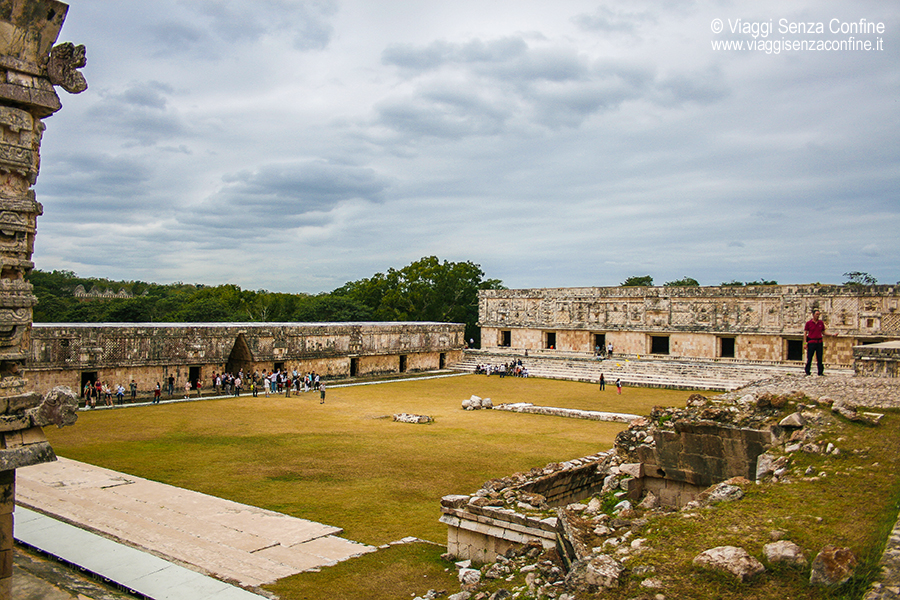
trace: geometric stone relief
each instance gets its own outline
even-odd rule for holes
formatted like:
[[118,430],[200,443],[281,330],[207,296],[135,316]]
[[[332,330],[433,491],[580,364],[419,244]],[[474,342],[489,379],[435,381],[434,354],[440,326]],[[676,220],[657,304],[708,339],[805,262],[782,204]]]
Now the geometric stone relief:
[[896,313],[889,313],[883,315],[881,318],[881,331],[895,334],[900,333],[900,314]]

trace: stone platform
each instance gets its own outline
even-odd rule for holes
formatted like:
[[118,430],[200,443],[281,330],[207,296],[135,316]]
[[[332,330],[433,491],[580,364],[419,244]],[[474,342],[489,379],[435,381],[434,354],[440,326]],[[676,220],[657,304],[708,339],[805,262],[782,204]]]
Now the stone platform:
[[159,483],[67,459],[17,470],[17,504],[102,536],[220,580],[251,588],[294,574],[330,565],[372,551],[376,548],[337,537],[341,529]]

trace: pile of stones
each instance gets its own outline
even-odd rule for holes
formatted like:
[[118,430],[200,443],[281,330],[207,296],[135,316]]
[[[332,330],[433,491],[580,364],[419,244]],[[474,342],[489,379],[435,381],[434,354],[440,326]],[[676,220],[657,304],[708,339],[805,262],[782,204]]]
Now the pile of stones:
[[396,422],[419,424],[431,423],[435,420],[430,416],[401,413],[393,415],[393,421]]
[[491,409],[493,408],[493,404],[490,398],[481,398],[476,395],[472,395],[469,399],[463,400],[461,404],[464,410],[470,410]]
[[[446,597],[450,600],[501,600],[505,598],[545,598],[572,600],[622,585],[625,580],[637,581],[638,600],[665,600],[666,581],[656,575],[654,567],[633,560],[650,549],[645,533],[657,515],[676,513],[686,519],[697,518],[699,510],[714,510],[718,504],[742,501],[746,487],[756,484],[741,477],[716,484],[680,509],[661,505],[651,492],[634,504],[626,498],[630,480],[635,478],[631,456],[638,445],[653,445],[655,429],[670,427],[679,420],[710,421],[757,429],[771,428],[776,435],[774,444],[757,462],[757,482],[788,483],[798,480],[814,481],[827,475],[821,471],[791,469],[795,453],[839,455],[841,438],[828,441],[830,426],[840,417],[876,428],[882,415],[864,412],[845,400],[836,401],[827,396],[811,397],[801,390],[769,388],[712,400],[694,393],[684,408],[654,408],[649,417],[636,419],[619,435],[614,450],[488,481],[467,502],[483,506],[501,506],[536,518],[557,519],[574,551],[574,559],[541,548],[538,542],[512,549],[492,563],[476,568],[466,560],[457,564],[461,591]],[[835,544],[822,547],[810,562],[806,552],[782,531],[769,531],[770,541],[757,558],[738,546],[722,546],[706,549],[693,559],[694,567],[719,571],[746,583],[770,567],[781,564],[808,569],[810,585],[836,586],[852,577],[858,561],[851,550]],[[536,479],[594,462],[599,472],[606,474],[601,492],[583,501],[554,509],[543,496],[519,489]],[[443,596],[430,591],[422,600]],[[497,581],[508,582],[510,586],[497,588]],[[785,406],[795,410],[785,417]]]

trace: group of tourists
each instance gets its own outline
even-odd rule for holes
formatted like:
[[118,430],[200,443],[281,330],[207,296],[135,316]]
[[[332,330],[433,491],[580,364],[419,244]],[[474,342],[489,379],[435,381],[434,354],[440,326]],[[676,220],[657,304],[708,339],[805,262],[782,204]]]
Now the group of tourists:
[[216,395],[224,394],[238,396],[243,393],[244,389],[248,388],[253,397],[258,397],[261,390],[266,398],[271,395],[284,393],[285,397],[290,397],[291,393],[319,391],[321,404],[325,402],[325,384],[322,376],[314,372],[303,374],[295,369],[291,371],[278,369],[271,371],[255,371],[251,374],[245,374],[241,369],[237,374],[225,373],[215,373],[212,378],[212,387]]
[[601,345],[597,345],[595,348],[595,356],[599,359],[605,358],[608,359],[612,359],[613,355],[613,350],[614,348],[612,342],[608,342],[605,346]]
[[[82,392],[86,407],[96,408],[97,404],[101,402],[107,406],[120,405],[125,404],[126,388],[122,385],[118,383],[114,384],[97,380],[96,382],[89,380],[85,383]],[[133,403],[136,399],[137,385],[134,379],[129,383],[130,396]],[[115,395],[115,401],[112,400]]]
[[492,364],[480,364],[476,366],[475,373],[478,374],[492,375],[497,374],[502,378],[507,376],[522,377],[528,377],[528,370],[523,364],[521,359],[498,365]]
[[[210,380],[210,388],[215,396],[226,395],[239,396],[248,389],[256,398],[261,390],[267,398],[271,395],[284,393],[287,398],[293,393],[319,391],[320,403],[325,403],[325,386],[324,377],[314,372],[303,374],[295,370],[255,371],[251,374],[245,374],[242,369],[233,374],[228,372],[214,373]],[[86,407],[95,408],[98,404],[108,406],[125,404],[126,388],[122,385],[99,381],[86,381],[82,393]],[[162,385],[158,380],[153,390],[153,404],[159,403],[163,394],[167,392],[169,398],[175,396],[176,378],[171,374]],[[204,388],[202,379],[186,380],[183,387],[185,400],[192,396],[202,397]],[[136,402],[138,386],[133,379],[129,385],[131,401]]]

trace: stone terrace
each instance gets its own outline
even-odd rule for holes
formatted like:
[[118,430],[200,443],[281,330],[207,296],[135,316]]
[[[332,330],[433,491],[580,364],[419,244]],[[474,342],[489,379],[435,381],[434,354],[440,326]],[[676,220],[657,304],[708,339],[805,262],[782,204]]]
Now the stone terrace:
[[[780,363],[760,361],[736,361],[708,359],[675,358],[638,355],[616,355],[611,359],[598,359],[590,354],[570,352],[530,351],[527,358],[522,353],[499,350],[466,350],[462,360],[449,366],[455,370],[473,372],[479,364],[498,365],[521,359],[530,376],[537,377],[592,382],[597,382],[601,372],[610,386],[619,377],[626,386],[728,391],[734,390],[758,380],[787,375],[803,375],[802,365],[791,366]],[[851,368],[828,369],[827,374],[849,375],[853,372]]]

